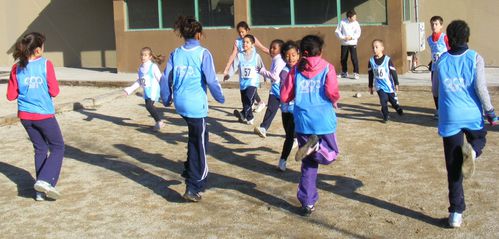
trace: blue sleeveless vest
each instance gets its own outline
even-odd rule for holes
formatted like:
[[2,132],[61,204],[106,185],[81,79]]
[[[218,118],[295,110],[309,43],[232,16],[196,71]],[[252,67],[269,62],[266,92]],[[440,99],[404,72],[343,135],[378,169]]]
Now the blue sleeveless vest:
[[46,64],[48,63],[46,58],[42,57],[34,61],[30,61],[26,67],[22,68],[18,65],[16,74],[17,76],[17,81],[19,89],[19,95],[17,100],[18,104],[18,111],[41,114],[55,114],[55,110],[53,102],[48,90]]

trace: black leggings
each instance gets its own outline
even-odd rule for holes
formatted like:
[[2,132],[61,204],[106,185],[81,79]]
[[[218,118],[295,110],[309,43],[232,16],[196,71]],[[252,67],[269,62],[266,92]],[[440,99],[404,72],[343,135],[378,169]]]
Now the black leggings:
[[147,110],[157,123],[158,121],[159,123],[160,119],[159,114],[157,112],[155,107],[154,106],[155,101],[154,101],[150,99],[145,99],[145,106]]
[[286,137],[284,142],[282,151],[281,155],[281,159],[287,160],[288,157],[292,149],[293,143],[294,143],[295,133],[295,126],[294,122],[293,113],[286,112],[282,112],[282,119],[283,127],[285,131],[285,137]]

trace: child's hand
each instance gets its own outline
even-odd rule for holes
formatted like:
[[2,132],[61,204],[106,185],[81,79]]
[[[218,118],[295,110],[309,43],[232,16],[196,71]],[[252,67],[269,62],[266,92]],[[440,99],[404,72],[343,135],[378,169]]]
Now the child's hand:
[[227,74],[225,74],[223,80],[224,83],[226,81],[231,77]]
[[372,96],[373,94],[373,88],[371,87],[369,87],[369,91]]
[[499,124],[498,119],[495,113],[494,109],[493,109],[489,111],[486,111],[485,113],[485,117],[486,115],[487,120],[490,124],[490,125],[494,126],[498,124]]
[[395,91],[398,92],[399,90],[399,85],[396,85],[395,87]]

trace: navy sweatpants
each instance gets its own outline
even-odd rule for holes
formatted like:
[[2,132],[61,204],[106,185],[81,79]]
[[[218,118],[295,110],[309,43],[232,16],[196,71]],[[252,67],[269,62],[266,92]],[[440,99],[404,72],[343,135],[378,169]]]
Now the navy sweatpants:
[[255,96],[257,89],[257,88],[253,86],[249,86],[244,90],[240,90],[241,95],[241,99],[243,108],[241,113],[246,120],[251,120],[254,118],[252,110],[252,106],[255,100]]
[[208,131],[206,127],[206,118],[191,118],[182,116],[188,125],[188,143],[187,160],[184,164],[185,167],[182,175],[185,179],[185,181],[188,190],[194,193],[198,193],[204,191],[207,180],[208,171],[208,167],[206,153],[209,140],[208,135]]
[[286,112],[282,112],[282,121],[283,127],[285,131],[285,140],[283,144],[283,147],[281,155],[281,159],[287,160],[288,157],[292,149],[294,141],[295,135],[295,127],[293,113]]
[[26,130],[33,145],[35,152],[35,156],[36,180],[41,180],[49,183],[53,186],[56,186],[61,170],[64,153],[64,142],[60,128],[56,119],[54,117],[42,120],[20,120]]
[[486,142],[486,136],[487,132],[485,128],[480,129],[482,130],[475,130],[463,129],[455,135],[447,137],[443,137],[444,151],[446,164],[448,185],[449,194],[448,196],[450,205],[448,209],[450,213],[454,212],[461,213],[466,209],[463,186],[462,184],[463,180],[462,170],[463,157],[461,147],[464,143],[463,134],[466,136],[466,140],[472,145],[477,157],[481,154]]
[[280,105],[280,101],[275,95],[271,94],[269,94],[268,102],[266,111],[262,122],[260,125],[260,127],[262,127],[268,130],[278,110]]
[[397,97],[395,93],[387,93],[382,90],[378,90],[377,92],[379,97],[381,106],[381,110],[383,117],[384,121],[388,119],[389,112],[388,111],[388,101],[390,102],[392,106],[395,110],[399,110],[400,108]]
[[145,106],[147,110],[153,118],[154,118],[155,122],[159,122],[161,120],[159,115],[155,107],[154,106],[155,101],[154,101],[150,99],[145,99]]

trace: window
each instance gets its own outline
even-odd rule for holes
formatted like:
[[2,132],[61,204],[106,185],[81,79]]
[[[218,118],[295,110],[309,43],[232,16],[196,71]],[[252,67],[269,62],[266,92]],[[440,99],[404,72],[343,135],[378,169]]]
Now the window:
[[355,9],[357,16],[357,21],[362,24],[373,24],[377,23],[386,24],[387,22],[387,17],[386,0],[341,0],[341,5],[342,17],[345,18],[346,16],[346,12],[352,9]]
[[345,16],[347,11],[353,8],[356,10],[358,16],[357,19],[362,24],[387,24],[386,0],[316,0],[312,1],[308,0],[249,0],[250,6],[251,25],[256,26],[283,25],[336,25],[342,19],[337,16]]
[[158,9],[157,0],[127,0],[128,14],[128,29],[152,28],[159,28],[158,15]]
[[127,21],[129,30],[158,29],[172,29],[174,23],[179,16],[193,16],[206,27],[231,27],[234,23],[234,0],[126,0],[127,10]]
[[415,21],[415,10],[414,1],[412,0],[404,0],[403,11],[403,20],[406,21],[412,22]]

